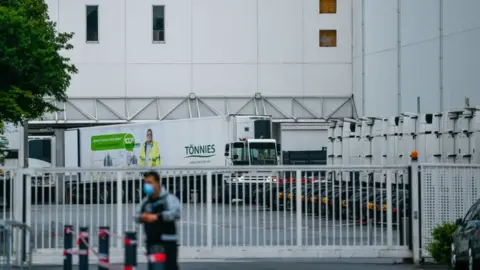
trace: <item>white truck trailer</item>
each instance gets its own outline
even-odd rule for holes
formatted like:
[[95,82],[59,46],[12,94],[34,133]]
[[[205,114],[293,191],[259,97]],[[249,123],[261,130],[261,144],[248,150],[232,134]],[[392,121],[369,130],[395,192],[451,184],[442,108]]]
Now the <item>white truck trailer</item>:
[[[89,168],[118,167],[144,168],[168,166],[183,167],[191,166],[200,167],[205,166],[212,167],[218,167],[219,171],[225,166],[270,166],[279,164],[279,148],[275,139],[272,139],[272,124],[270,116],[231,115],[177,120],[167,120],[147,123],[114,125],[82,128],[67,130],[65,134],[65,167],[85,167]],[[71,191],[72,197],[76,194],[85,196],[82,200],[98,197],[103,201],[116,201],[115,195],[109,196],[108,193],[117,182],[105,178],[105,173],[90,173],[67,178],[74,180],[80,191]],[[263,182],[272,181],[272,174],[267,171],[255,173],[229,173],[217,174],[215,181],[238,182],[258,181]],[[202,194],[196,193],[205,182],[205,175],[200,174],[196,177],[176,177],[175,181],[166,181],[170,183],[175,182],[178,190],[179,180],[183,180],[182,185],[183,198],[191,196],[192,190],[199,197],[207,198]],[[141,176],[138,174],[123,181],[123,190],[135,190],[135,193],[129,192],[124,193],[133,194],[134,198],[124,196],[123,200],[138,200],[140,194]],[[145,142],[148,138],[153,140],[153,148],[145,158]],[[101,196],[91,196],[98,192],[102,193]],[[93,186],[98,190],[91,190]],[[100,184],[91,185],[96,182]]]
[[[409,165],[411,151],[415,150],[418,154],[418,162],[425,163],[450,164],[456,163],[465,164],[478,164],[480,160],[480,118],[476,108],[467,108],[463,110],[435,113],[404,113],[399,116],[387,117],[368,117],[360,119],[347,119],[331,121],[329,132],[328,165]],[[386,175],[372,175],[368,179],[377,183],[385,183]],[[352,179],[339,174],[336,179]]]
[[355,120],[351,119],[338,120],[331,123],[329,134],[330,143],[329,147],[328,160],[328,165],[364,164],[373,165],[409,164],[410,154],[413,149],[419,153],[419,162],[430,163],[447,163],[478,164],[480,160],[480,153],[478,149],[480,145],[480,117],[475,109],[468,109],[438,113],[423,113],[419,114],[411,113],[404,113],[400,116],[390,117],[374,117]]

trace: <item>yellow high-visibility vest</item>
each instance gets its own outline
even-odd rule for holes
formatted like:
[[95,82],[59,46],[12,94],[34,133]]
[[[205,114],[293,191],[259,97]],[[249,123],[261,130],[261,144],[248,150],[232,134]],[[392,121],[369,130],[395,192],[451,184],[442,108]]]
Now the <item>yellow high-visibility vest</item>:
[[151,167],[159,166],[161,164],[159,147],[157,142],[152,140],[152,145],[148,156],[146,159],[146,143],[143,143],[140,152],[139,159],[140,157],[140,166],[145,166],[145,160],[149,161],[147,162],[148,166]]

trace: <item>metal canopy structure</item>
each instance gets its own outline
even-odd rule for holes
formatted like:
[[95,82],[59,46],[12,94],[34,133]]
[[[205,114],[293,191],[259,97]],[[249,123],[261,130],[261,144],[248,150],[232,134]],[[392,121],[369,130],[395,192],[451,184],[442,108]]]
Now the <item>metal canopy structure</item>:
[[236,114],[271,115],[275,122],[314,122],[319,121],[323,122],[329,119],[340,118],[356,118],[357,114],[354,102],[353,96],[304,96],[298,97],[264,96],[258,92],[254,96],[238,97],[233,96],[217,97],[200,97],[192,93],[186,97],[107,97],[103,98],[85,97],[72,97],[65,103],[53,102],[64,111],[58,113],[46,115],[41,119],[30,121],[30,124],[43,126],[54,125],[110,124],[115,123],[132,123],[152,121],[214,116]]

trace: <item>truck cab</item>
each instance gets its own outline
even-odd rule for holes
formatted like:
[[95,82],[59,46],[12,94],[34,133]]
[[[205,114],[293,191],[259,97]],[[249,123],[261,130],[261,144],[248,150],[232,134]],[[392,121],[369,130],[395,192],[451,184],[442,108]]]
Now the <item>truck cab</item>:
[[280,161],[280,146],[273,137],[271,116],[233,115],[232,116],[233,121],[230,121],[233,133],[233,137],[231,141],[225,145],[225,156],[226,160],[225,164],[228,166],[262,166],[266,165],[271,166],[278,165]]
[[278,165],[279,161],[278,151],[277,146],[276,140],[272,139],[247,139],[244,137],[237,142],[233,142],[226,145],[225,150],[225,156],[227,160],[227,165],[232,166],[259,166],[266,165],[273,166]]
[[[253,166],[257,167],[266,166],[275,166],[280,164],[280,146],[272,135],[272,123],[271,116],[245,115],[234,115],[231,122],[233,133],[233,140],[225,145],[225,166]],[[272,182],[274,178],[272,170],[251,171],[245,172],[240,170],[224,174],[223,179],[228,183],[250,182],[259,183]]]
[[[280,159],[278,155],[279,151],[278,146],[275,139],[249,139],[243,138],[238,141],[227,144],[225,148],[225,155],[228,166],[253,166],[257,167],[262,166],[274,166],[278,165]],[[275,178],[272,171],[268,170],[263,171],[249,171],[245,172],[241,171],[237,171],[226,174],[223,177],[227,183],[264,183],[273,182]]]

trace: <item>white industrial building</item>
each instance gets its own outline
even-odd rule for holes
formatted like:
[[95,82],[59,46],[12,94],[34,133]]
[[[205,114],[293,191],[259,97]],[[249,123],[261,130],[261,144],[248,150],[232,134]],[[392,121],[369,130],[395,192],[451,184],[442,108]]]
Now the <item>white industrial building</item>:
[[[56,22],[59,31],[76,33],[72,42],[75,48],[68,54],[79,69],[68,92],[71,101],[59,105],[65,108],[65,112],[33,122],[46,124],[124,122],[204,116],[237,113],[271,114],[279,121],[310,121],[333,117],[364,115],[384,116],[417,110],[417,96],[422,111],[441,111],[463,107],[465,97],[469,97],[472,104],[480,104],[480,91],[476,90],[480,78],[477,74],[480,69],[480,32],[479,1],[473,0],[454,1],[450,0],[256,0],[144,0],[134,1],[82,0],[76,1],[46,0],[52,20]],[[320,30],[335,30],[335,36],[323,37],[327,47],[320,47]]]
[[437,112],[463,108],[465,97],[469,97],[471,106],[480,104],[480,77],[478,73],[480,69],[480,18],[478,14],[480,7],[480,0],[465,0],[459,1],[447,0],[353,0],[353,30],[354,36],[353,71],[354,77],[353,90],[359,114],[374,116],[390,116],[397,115],[401,112],[417,112],[417,97],[420,97],[420,112]]
[[[312,120],[333,117],[355,116],[355,108],[352,102],[352,0],[325,0],[334,13],[320,14],[319,0],[148,0],[130,1],[82,0],[76,1],[46,0],[53,21],[57,22],[59,32],[75,32],[73,41],[74,49],[68,54],[79,69],[79,74],[74,76],[68,93],[70,100],[65,106],[65,113],[46,117],[42,123],[76,123],[126,122],[243,113],[271,114],[277,121]],[[320,30],[335,30],[338,35],[323,35],[324,47],[320,47]]]
[[425,0],[158,0],[117,1],[107,0],[46,0],[52,20],[57,23],[58,31],[76,33],[72,42],[75,48],[67,53],[79,69],[68,90],[69,102],[57,105],[65,110],[31,122],[30,133],[56,136],[56,157],[63,160],[64,128],[81,125],[138,122],[232,114],[267,114],[273,116],[278,140],[284,145],[297,145],[296,150],[320,150],[327,144],[325,119],[364,116],[391,116],[407,111],[436,112],[462,108],[466,96],[472,105],[480,104],[479,80],[480,60],[480,18],[476,13],[480,8],[480,2],[476,0]]

